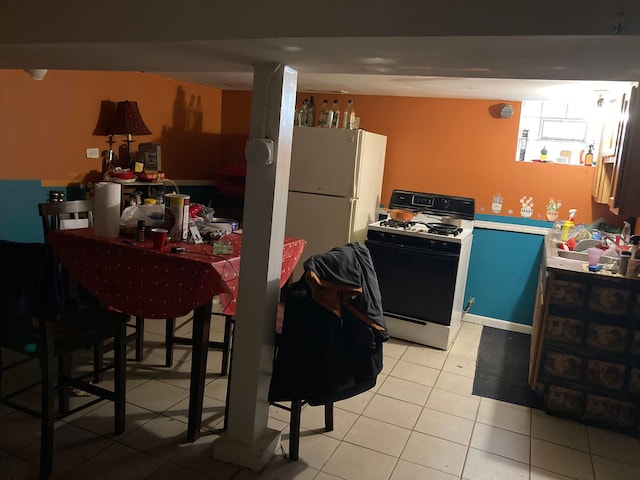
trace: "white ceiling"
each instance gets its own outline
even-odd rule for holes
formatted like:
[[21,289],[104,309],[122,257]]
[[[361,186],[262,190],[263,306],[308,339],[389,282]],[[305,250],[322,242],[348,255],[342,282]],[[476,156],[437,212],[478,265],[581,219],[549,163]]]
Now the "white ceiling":
[[[396,96],[500,100],[507,101],[530,100],[583,101],[596,102],[599,96],[603,96],[606,100],[616,98],[629,89],[631,82],[556,80],[507,79],[387,75],[347,74],[311,74],[299,73],[298,84],[298,91],[308,93]],[[154,72],[159,75],[179,80],[213,87],[225,90],[251,90],[253,78],[252,73],[224,72]]]
[[143,71],[222,89],[252,89],[252,64],[281,62],[298,70],[298,91],[311,92],[491,99],[495,100],[568,99],[614,95],[640,77],[640,4],[624,0],[624,16],[616,2],[580,1],[580,8],[575,8],[576,1],[541,0],[524,4],[507,0],[463,0],[445,8],[440,0],[414,0],[401,3],[402,9],[387,0],[349,1],[325,0],[322,11],[335,13],[317,16],[302,2],[293,0],[214,2],[183,0],[180,5],[168,0],[158,0],[152,10],[145,1],[128,0],[117,21],[105,23],[102,2],[75,1],[52,3],[39,0],[1,0],[0,5],[0,68]]

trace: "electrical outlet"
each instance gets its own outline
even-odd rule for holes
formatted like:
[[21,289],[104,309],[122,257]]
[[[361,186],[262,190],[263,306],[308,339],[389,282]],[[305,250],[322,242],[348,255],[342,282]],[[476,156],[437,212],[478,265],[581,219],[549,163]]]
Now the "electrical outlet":
[[475,301],[475,297],[471,296],[468,301],[467,304],[463,310],[464,312],[465,313],[469,311],[473,305]]
[[99,148],[87,148],[86,151],[86,158],[92,159],[96,159],[99,158],[100,153],[99,152]]

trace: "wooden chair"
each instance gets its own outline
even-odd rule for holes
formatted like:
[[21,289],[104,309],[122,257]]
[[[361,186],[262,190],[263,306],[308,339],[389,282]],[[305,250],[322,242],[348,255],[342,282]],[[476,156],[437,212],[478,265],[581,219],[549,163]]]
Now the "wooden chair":
[[[73,220],[87,220],[75,227],[70,228],[93,227],[93,200],[77,200],[73,201],[52,202],[39,204],[39,211],[42,221],[45,238],[47,234],[66,226],[65,221],[61,216],[68,215]],[[166,357],[165,367],[171,367],[173,363],[173,344],[191,345],[191,339],[175,336],[175,319],[166,319],[165,333]],[[127,342],[135,341],[135,361],[141,361],[143,356],[144,334],[144,317],[135,317],[134,332],[127,336]],[[222,375],[226,375],[228,371],[231,327],[230,321],[227,317],[223,342],[209,341],[209,348],[222,349],[223,354],[221,371]],[[100,372],[103,368],[103,354],[111,350],[111,345],[97,345],[94,349],[94,362],[96,369],[94,381],[100,382]]]
[[[67,219],[60,218],[64,216],[71,216],[70,220],[86,220],[74,227],[72,222],[71,228],[93,227],[93,200],[75,200],[69,201],[42,203],[39,204],[39,212],[42,220],[43,230],[46,239],[46,235],[52,231],[59,230],[64,227]],[[141,317],[135,317],[135,324],[131,325],[135,331],[127,336],[127,342],[135,341],[135,361],[141,361],[143,356],[144,332],[144,319]],[[94,361],[95,369],[94,380],[96,383],[100,381],[100,371],[104,368],[103,355],[112,349],[112,344],[96,345],[94,349]],[[167,325],[173,324],[173,319],[167,319]]]
[[[299,458],[299,447],[302,407],[307,404],[307,400],[292,400],[288,406],[281,402],[270,402],[271,406],[290,412],[289,433],[289,459],[296,462]],[[288,293],[289,284],[281,293],[281,299],[285,301],[279,303],[276,324],[275,348],[274,353],[274,362],[282,341],[282,332],[286,302],[286,297]],[[325,432],[333,431],[334,427],[334,406],[333,402],[324,403]]]
[[[299,460],[299,449],[301,418],[302,407],[307,404],[307,400],[293,400],[287,404],[280,402],[270,402],[271,406],[290,412],[289,431],[289,458],[294,461]],[[277,351],[280,345],[285,307],[285,302],[279,302],[276,323],[275,341],[274,360],[277,354]],[[325,426],[325,432],[333,431],[334,427],[334,406],[333,402],[324,404]],[[232,373],[231,363],[229,369],[224,414],[223,429],[221,430],[226,431],[228,426],[228,417],[231,377]],[[281,290],[281,296],[286,296],[287,285]],[[231,322],[230,326],[233,328],[235,321],[233,317],[227,317]],[[233,350],[231,347],[231,356]]]
[[[228,374],[230,359],[231,339],[233,328],[234,317],[230,315],[225,315],[221,313],[212,313],[212,315],[221,315],[225,317],[225,324],[223,338],[222,342],[214,341],[209,341],[207,346],[211,349],[218,349],[222,351],[221,370],[222,377]],[[174,345],[192,345],[192,339],[175,335],[175,319],[167,319],[165,332],[166,344],[166,360],[165,365],[170,368],[173,363],[173,349]]]
[[73,201],[68,201],[41,203],[38,205],[43,227],[43,231],[45,238],[48,233],[61,229],[61,216],[69,215],[69,220],[77,220],[76,226],[71,228],[93,227],[93,200],[75,200]]
[[[58,263],[49,245],[40,243],[19,243],[0,240],[0,289],[3,293],[0,298],[0,357],[4,347],[39,362],[41,375],[39,381],[32,385],[7,392],[2,391],[2,373],[23,363],[25,359],[0,368],[0,403],[41,419],[40,479],[49,479],[52,473],[54,421],[104,400],[114,401],[114,430],[117,435],[125,431],[125,340],[127,315],[93,305],[82,308],[65,305],[63,281]],[[91,373],[79,376],[71,374],[73,352],[106,340],[112,340],[114,345],[114,390],[106,390],[90,383]],[[30,388],[41,386],[40,410],[36,410],[19,402],[16,397]],[[69,409],[69,387],[85,391],[97,397],[73,410]],[[58,397],[58,410],[55,409],[56,392]]]

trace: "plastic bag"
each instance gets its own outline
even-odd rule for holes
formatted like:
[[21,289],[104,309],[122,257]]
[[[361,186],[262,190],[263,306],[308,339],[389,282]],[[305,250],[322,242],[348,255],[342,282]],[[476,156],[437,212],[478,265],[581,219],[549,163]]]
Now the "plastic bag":
[[120,219],[120,233],[127,236],[136,236],[137,225],[139,220],[144,220],[145,227],[156,228],[165,228],[165,207],[162,203],[155,205],[135,205],[127,207],[123,210]]

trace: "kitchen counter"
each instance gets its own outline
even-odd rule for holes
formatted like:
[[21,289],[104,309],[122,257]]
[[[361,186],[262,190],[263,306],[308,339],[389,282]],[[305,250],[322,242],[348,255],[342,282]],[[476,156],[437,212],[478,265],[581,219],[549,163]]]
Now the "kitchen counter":
[[557,241],[553,240],[549,234],[546,234],[544,244],[545,254],[543,257],[543,263],[542,267],[549,271],[554,271],[558,272],[571,273],[593,277],[594,276],[606,278],[610,279],[615,282],[630,282],[635,284],[636,279],[630,279],[620,274],[604,270],[597,272],[590,272],[587,268],[588,263],[577,260],[563,258],[558,255],[558,248],[556,248]]
[[588,424],[636,436],[640,434],[640,281],[606,271],[590,272],[586,269],[587,262],[559,257],[554,243],[547,234],[544,246],[545,250],[540,273],[540,293],[534,318],[531,346],[530,383],[533,389],[545,396],[545,412]]

